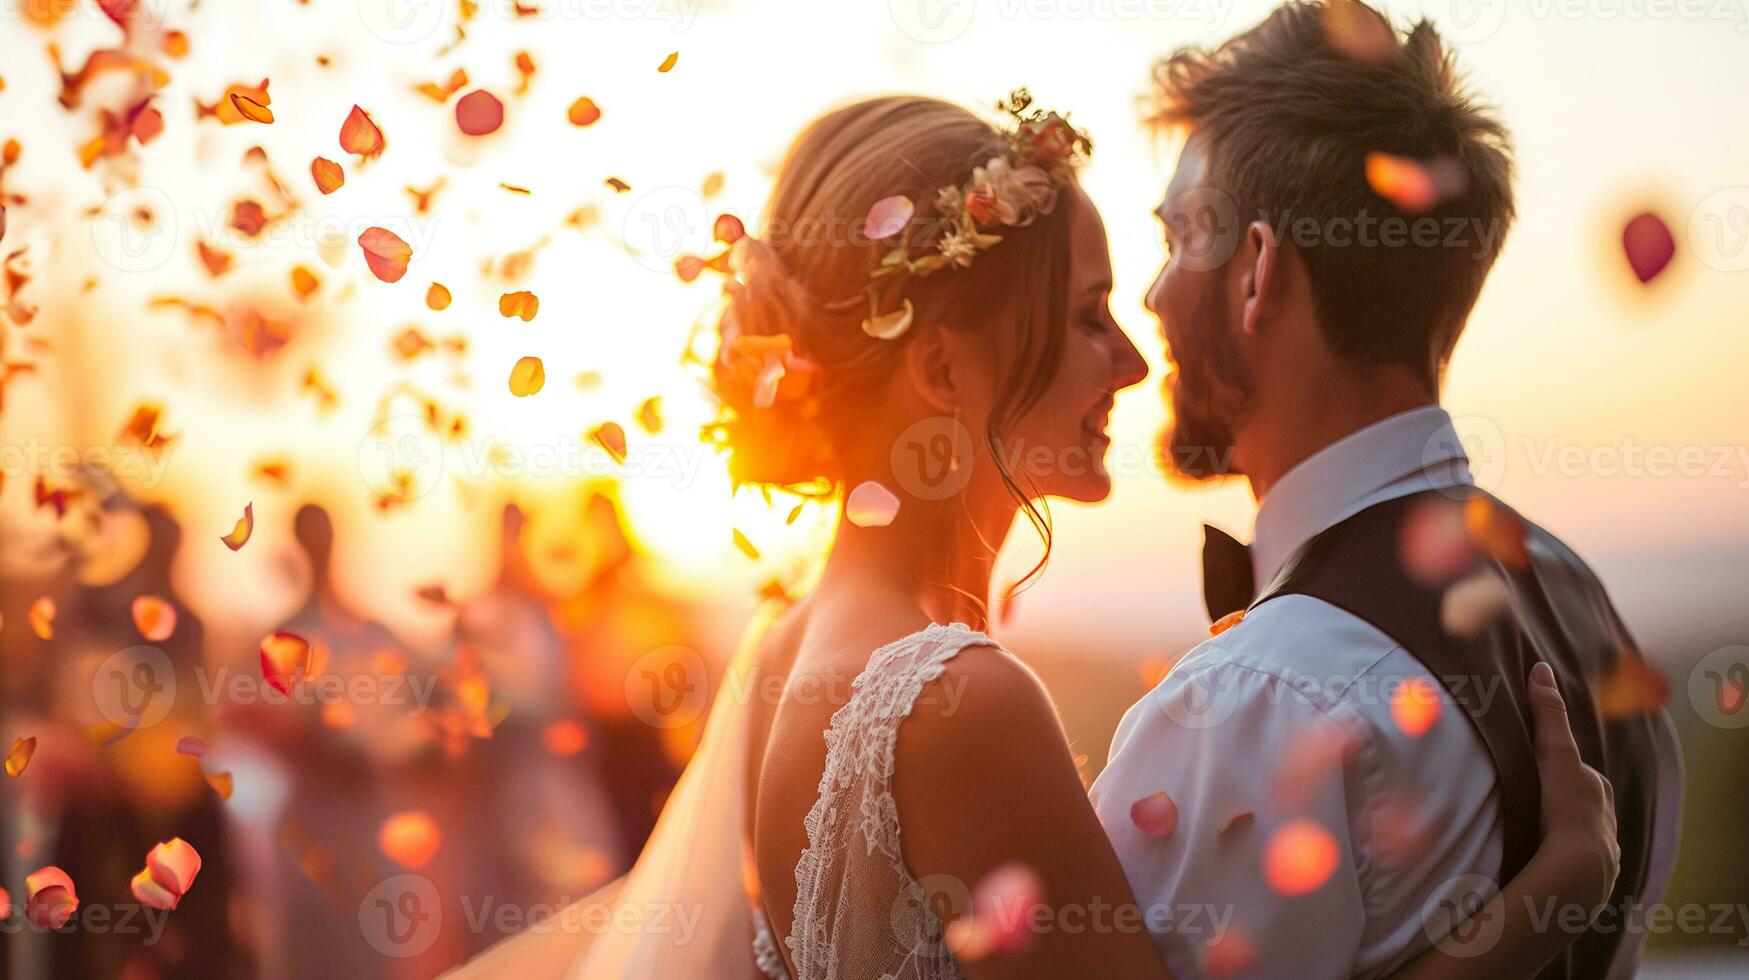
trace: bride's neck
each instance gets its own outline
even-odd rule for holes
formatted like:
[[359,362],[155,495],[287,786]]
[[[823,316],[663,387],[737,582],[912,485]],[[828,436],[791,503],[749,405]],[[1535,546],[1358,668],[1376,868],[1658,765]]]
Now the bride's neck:
[[975,493],[964,493],[940,502],[908,500],[890,526],[871,528],[859,527],[841,517],[827,562],[814,592],[816,599],[846,595],[865,607],[873,601],[916,607],[934,622],[962,621],[981,627],[988,616],[991,580],[996,556],[1011,527],[1018,506],[1004,494],[1001,500],[974,501]]

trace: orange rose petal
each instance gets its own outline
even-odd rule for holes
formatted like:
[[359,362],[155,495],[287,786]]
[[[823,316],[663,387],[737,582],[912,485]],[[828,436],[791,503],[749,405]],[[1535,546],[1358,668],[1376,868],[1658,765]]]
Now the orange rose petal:
[[508,383],[510,392],[516,397],[527,397],[536,394],[544,387],[545,379],[544,364],[538,356],[524,356],[517,361],[511,372]]
[[1130,812],[1131,823],[1149,837],[1164,838],[1170,836],[1176,829],[1179,819],[1179,810],[1175,803],[1165,791],[1159,791],[1133,802]]
[[13,913],[10,894],[4,887],[0,887],[0,922],[3,922],[10,918]]
[[42,640],[49,640],[53,638],[53,626],[57,611],[55,601],[50,596],[41,596],[33,602],[28,611],[27,617],[33,633]]
[[232,256],[229,252],[208,244],[203,241],[196,241],[197,255],[210,277],[217,278],[229,270],[232,260]]
[[243,515],[238,521],[230,533],[221,537],[225,545],[234,552],[239,550],[245,545],[252,535],[254,523],[252,508],[252,501],[246,505]]
[[1324,828],[1308,820],[1294,820],[1277,829],[1266,846],[1263,859],[1265,876],[1272,889],[1283,896],[1298,896],[1312,893],[1324,885],[1333,873],[1340,858],[1340,850],[1335,840]]
[[1594,684],[1594,695],[1599,712],[1607,719],[1616,720],[1625,719],[1655,710],[1668,703],[1670,692],[1668,680],[1637,651],[1627,651],[1620,655],[1608,674]]
[[130,890],[135,899],[141,904],[150,908],[162,910],[174,910],[181,898],[166,889],[155,881],[149,868],[143,868],[130,881]]
[[1418,677],[1408,679],[1398,685],[1392,693],[1390,706],[1392,718],[1398,729],[1411,738],[1418,738],[1426,734],[1437,721],[1441,713],[1443,701],[1441,689],[1431,678]]
[[1523,569],[1529,566],[1529,556],[1526,543],[1527,526],[1523,519],[1486,496],[1476,495],[1466,500],[1463,509],[1464,524],[1471,541],[1482,551],[1512,569]]
[[314,273],[306,267],[300,265],[293,268],[291,272],[291,280],[293,289],[300,299],[306,298],[313,294],[320,286],[320,282]]
[[740,529],[732,529],[732,541],[737,548],[749,558],[756,561],[760,559],[760,552]]
[[397,282],[405,275],[412,253],[410,246],[396,234],[379,226],[372,226],[363,231],[357,241],[364,254],[367,265],[372,273],[381,281],[389,283]]
[[746,234],[745,225],[737,216],[725,213],[717,217],[713,225],[713,238],[725,244],[732,245],[744,238]]
[[592,125],[602,117],[602,111],[590,97],[580,97],[568,108],[567,117],[571,124],[580,127],[586,127]]
[[502,294],[499,301],[499,308],[501,315],[507,318],[518,317],[525,322],[531,321],[538,314],[539,298],[530,291],[517,291]]
[[229,800],[233,794],[234,782],[232,774],[227,772],[208,773],[204,774],[207,783],[222,800]]
[[623,464],[627,454],[627,442],[624,430],[617,422],[608,421],[598,426],[588,434],[591,441],[608,453],[617,464]]
[[435,311],[441,311],[447,308],[452,302],[451,292],[441,283],[433,282],[428,289],[426,297],[426,303],[429,308]]
[[283,694],[288,693],[297,679],[307,673],[309,665],[310,645],[307,640],[295,633],[279,631],[268,635],[259,643],[259,658],[263,677],[273,689]]
[[168,639],[174,632],[177,622],[177,613],[175,607],[159,596],[143,595],[134,599],[131,608],[134,624],[144,639],[153,642],[161,642]]
[[547,751],[556,757],[564,758],[577,755],[588,745],[588,730],[579,722],[573,719],[562,719],[551,723],[543,728],[541,735],[542,742]]
[[846,519],[855,526],[868,528],[889,526],[900,510],[900,500],[889,490],[876,481],[865,481],[853,489],[846,499],[844,510]]
[[660,396],[653,396],[640,404],[636,414],[636,419],[640,427],[646,432],[652,434],[657,434],[663,429],[663,422],[660,409],[661,401]]
[[16,739],[6,757],[5,764],[5,771],[10,778],[17,778],[23,774],[28,766],[36,748],[37,740],[34,736],[24,736]]
[[659,73],[666,73],[672,70],[676,66],[680,53],[676,51],[667,56],[658,68]]
[[1203,951],[1203,966],[1208,976],[1217,978],[1236,977],[1254,970],[1258,962],[1258,956],[1255,945],[1244,931],[1238,925],[1230,925],[1210,939]]
[[345,184],[345,173],[340,164],[323,157],[317,157],[312,160],[311,171],[313,179],[320,192],[325,195],[330,194]]
[[381,131],[361,107],[354,105],[343,123],[339,136],[339,144],[346,152],[368,157],[380,153],[384,147],[384,140]]
[[60,929],[77,909],[79,903],[72,880],[61,868],[52,865],[43,867],[26,876],[26,917],[39,928]]
[[379,848],[386,856],[405,867],[416,870],[426,866],[435,855],[441,844],[441,833],[435,820],[425,811],[413,810],[393,814],[384,821],[379,830],[378,840]]
[[155,845],[147,855],[147,869],[155,881],[165,889],[179,898],[187,894],[202,866],[202,861],[198,851],[184,840],[178,837]]
[[1211,637],[1218,636],[1242,622],[1246,614],[1246,610],[1240,609],[1227,614],[1220,619],[1211,624],[1209,631]]
[[454,110],[457,126],[465,135],[478,137],[489,135],[501,128],[504,118],[504,105],[498,98],[484,89],[477,89],[458,100]]
[[229,98],[231,104],[242,118],[251,121],[264,124],[273,124],[274,116],[270,108],[240,93],[232,93]]

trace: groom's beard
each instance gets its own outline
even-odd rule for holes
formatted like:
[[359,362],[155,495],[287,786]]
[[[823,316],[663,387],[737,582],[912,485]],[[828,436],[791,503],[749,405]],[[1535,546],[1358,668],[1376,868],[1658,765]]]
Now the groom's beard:
[[1226,331],[1228,303],[1216,277],[1210,277],[1210,288],[1202,296],[1197,309],[1184,321],[1194,335],[1170,352],[1177,368],[1166,380],[1173,411],[1173,423],[1162,437],[1162,449],[1170,471],[1193,482],[1215,480],[1241,473],[1234,463],[1236,428],[1252,408],[1252,383],[1236,338]]

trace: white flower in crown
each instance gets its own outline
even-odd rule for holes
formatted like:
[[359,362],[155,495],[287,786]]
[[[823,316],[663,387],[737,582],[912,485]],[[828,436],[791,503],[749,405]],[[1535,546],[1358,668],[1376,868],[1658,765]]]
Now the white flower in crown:
[[981,224],[1024,228],[1041,216],[1053,212],[1060,189],[1049,173],[1037,166],[1027,165],[1017,167],[1004,157],[995,157],[973,172],[971,184],[974,189],[966,204],[971,208],[974,199],[983,200],[981,192],[988,191],[994,199],[981,209],[973,209],[973,215]]
[[978,251],[978,247],[970,235],[955,231],[943,237],[939,245],[939,254],[950,263],[963,268],[970,266]]

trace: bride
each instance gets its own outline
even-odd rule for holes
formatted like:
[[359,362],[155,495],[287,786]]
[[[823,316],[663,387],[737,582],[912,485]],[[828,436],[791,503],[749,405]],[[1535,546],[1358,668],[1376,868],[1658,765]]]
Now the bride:
[[[1144,380],[1146,365],[1108,310],[1113,278],[1101,219],[1073,176],[1091,145],[1060,116],[1033,111],[1018,93],[1000,127],[958,106],[919,97],[881,97],[826,114],[801,133],[781,167],[760,235],[737,244],[714,378],[725,412],[716,432],[739,482],[843,491],[849,499],[817,586],[744,647],[717,697],[705,737],[633,871],[606,891],[486,953],[458,976],[913,978],[1168,976],[1092,807],[1050,698],[1034,673],[984,634],[995,556],[1019,514],[1050,543],[1046,497],[1099,502],[1111,491],[1101,460],[1114,393]],[[1504,917],[1503,939],[1483,956],[1460,960],[1431,949],[1402,972],[1406,976],[1531,976],[1566,943],[1559,930],[1535,930],[1524,898],[1601,905],[1615,877],[1614,825],[1605,782],[1579,762],[1558,695],[1535,685],[1543,807],[1543,848],[1484,914]]]

